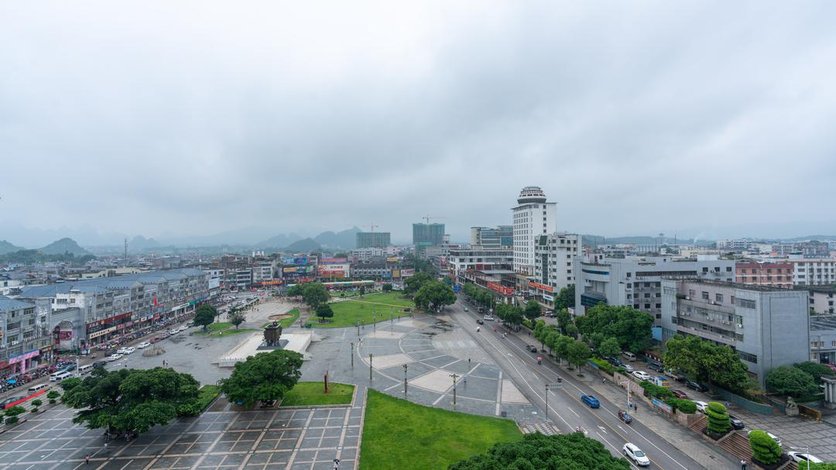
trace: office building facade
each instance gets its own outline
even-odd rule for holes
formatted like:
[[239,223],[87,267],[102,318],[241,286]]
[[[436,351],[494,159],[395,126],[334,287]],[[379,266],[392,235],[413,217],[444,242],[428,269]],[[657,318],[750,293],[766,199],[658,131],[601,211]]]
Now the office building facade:
[[522,189],[517,200],[517,206],[512,208],[513,224],[513,243],[514,261],[513,268],[515,272],[525,275],[534,275],[535,269],[535,243],[538,236],[550,234],[556,232],[556,203],[548,202],[545,194],[540,187],[529,186]]
[[535,269],[534,276],[537,282],[529,282],[529,294],[533,296],[548,308],[554,307],[554,296],[562,289],[575,284],[575,269],[574,265],[575,259],[582,251],[581,235],[576,234],[555,233],[547,235],[541,235],[537,237],[535,247]]
[[509,248],[513,247],[513,226],[509,225],[502,225],[495,227],[471,227],[470,245],[475,246],[481,246],[487,248]]
[[445,232],[445,225],[438,223],[413,223],[413,243],[418,251],[419,250],[429,246],[439,246],[443,244]]

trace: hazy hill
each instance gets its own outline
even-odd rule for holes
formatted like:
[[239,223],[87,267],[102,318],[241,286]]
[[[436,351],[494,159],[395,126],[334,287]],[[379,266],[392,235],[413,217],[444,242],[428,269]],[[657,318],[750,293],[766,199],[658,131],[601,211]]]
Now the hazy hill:
[[310,238],[306,238],[301,240],[295,241],[283,249],[287,252],[300,253],[305,253],[313,251],[318,251],[321,247],[319,243],[314,240]]
[[336,248],[349,250],[356,248],[356,234],[362,230],[356,227],[351,227],[353,228],[337,232],[327,231],[320,234],[313,239],[323,247],[332,249]]
[[25,249],[21,247],[18,247],[5,240],[0,240],[0,254],[3,254],[15,252]]
[[285,247],[293,243],[302,239],[302,237],[294,233],[289,234],[279,234],[261,242],[254,244],[255,248],[280,248]]
[[51,255],[61,255],[66,253],[70,253],[78,256],[90,254],[89,252],[81,247],[73,240],[69,238],[62,238],[38,250],[39,251],[44,254]]

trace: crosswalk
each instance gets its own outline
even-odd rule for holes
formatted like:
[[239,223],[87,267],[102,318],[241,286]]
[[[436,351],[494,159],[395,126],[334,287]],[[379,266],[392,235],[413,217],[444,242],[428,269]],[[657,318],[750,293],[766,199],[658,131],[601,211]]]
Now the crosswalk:
[[523,423],[519,426],[524,434],[532,434],[536,432],[546,435],[553,435],[560,434],[560,431],[557,427],[550,423],[544,422],[536,422],[532,423]]

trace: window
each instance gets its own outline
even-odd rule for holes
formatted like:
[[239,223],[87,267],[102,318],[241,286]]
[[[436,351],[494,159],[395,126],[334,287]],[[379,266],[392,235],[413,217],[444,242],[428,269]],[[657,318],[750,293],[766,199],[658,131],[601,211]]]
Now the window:
[[737,304],[736,305],[743,308],[755,309],[756,307],[756,301],[747,299],[738,299],[740,298],[736,299]]
[[723,294],[717,293],[715,295],[715,301],[719,303],[722,303],[723,301]]
[[703,301],[704,300],[709,300],[709,293],[707,291],[702,291],[701,293]]
[[740,358],[745,361],[755,364],[757,364],[758,360],[757,361],[757,356],[752,354],[741,351],[738,350],[737,352]]

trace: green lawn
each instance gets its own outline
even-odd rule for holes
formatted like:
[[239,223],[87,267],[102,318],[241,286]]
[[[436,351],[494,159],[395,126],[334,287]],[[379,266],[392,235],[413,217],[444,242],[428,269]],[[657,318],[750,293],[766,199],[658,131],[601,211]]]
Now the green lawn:
[[358,322],[362,325],[368,325],[374,322],[388,321],[391,314],[396,321],[399,316],[408,316],[401,307],[395,307],[379,304],[375,304],[351,300],[332,303],[330,304],[335,315],[326,323],[319,323],[318,317],[313,316],[308,320],[315,328],[329,328],[352,327]]
[[220,387],[216,385],[203,385],[199,390],[199,395],[198,400],[200,407],[201,411],[205,410],[211,403],[220,393]]
[[300,406],[329,405],[350,404],[353,396],[354,386],[352,385],[337,383],[329,383],[329,394],[324,394],[323,382],[300,382],[284,396],[281,406]]
[[[290,316],[279,321],[279,323],[283,328],[287,328],[294,325],[294,323],[299,320],[300,312],[298,308],[295,308],[287,312]],[[264,328],[272,324],[272,321],[270,321],[261,326]]]
[[417,405],[402,399],[398,399],[370,389],[368,397],[362,441],[360,469],[376,470],[433,469],[447,469],[449,465],[474,455],[484,453],[496,442],[511,442],[520,440],[522,435],[513,421],[509,420],[471,415]]
[[236,329],[231,323],[225,322],[216,322],[207,326],[207,330],[205,331],[201,328],[197,330],[194,334],[198,335],[213,336],[227,336],[242,333],[251,332],[256,330],[244,328]]
[[353,300],[360,302],[386,304],[384,305],[399,307],[414,307],[414,303],[411,299],[405,298],[398,292],[392,292],[388,293],[378,293],[370,294],[355,298]]

